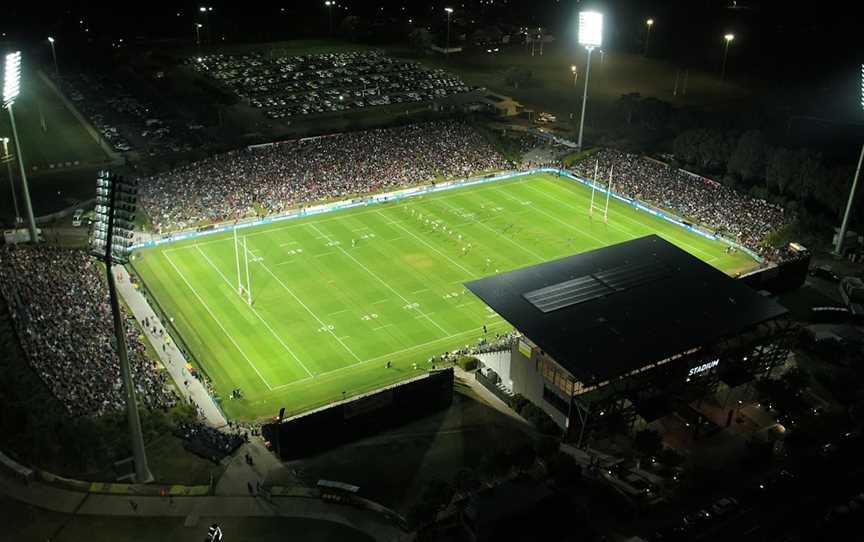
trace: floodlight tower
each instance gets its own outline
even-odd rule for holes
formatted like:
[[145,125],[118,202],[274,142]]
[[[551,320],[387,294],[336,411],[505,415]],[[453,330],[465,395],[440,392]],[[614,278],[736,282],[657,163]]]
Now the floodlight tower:
[[26,176],[26,171],[22,154],[13,111],[13,105],[20,91],[21,61],[21,54],[19,50],[6,55],[5,60],[3,97],[3,107],[8,110],[12,132],[13,140],[20,170],[25,207],[27,214],[30,242],[34,243],[38,242],[37,230]]
[[199,12],[203,14],[205,18],[206,32],[207,38],[207,42],[212,44],[212,34],[210,22],[209,17],[209,13],[213,11],[213,6],[199,6]]
[[3,153],[0,157],[0,162],[5,162],[7,166],[7,170],[15,215],[15,225],[16,229],[21,220],[20,213],[18,205],[16,192],[14,184],[14,180],[12,167],[13,155],[9,153],[8,144],[11,140],[7,137],[0,138],[0,143],[3,147]]
[[729,33],[724,35],[724,39],[725,41],[723,59],[721,71],[721,80],[725,80],[726,68],[729,47],[731,42],[733,41],[735,37],[733,33]]
[[112,310],[116,349],[119,361],[135,468],[136,483],[150,483],[154,478],[148,466],[133,380],[128,358],[126,339],[126,323],[119,306],[113,266],[128,261],[129,248],[133,236],[137,194],[137,181],[124,179],[103,170],[97,178],[96,201],[96,216],[91,244],[94,255],[104,262],[106,270],[110,304]]
[[335,4],[335,1],[331,0],[325,0],[324,4],[328,9],[329,29],[329,33],[331,36],[333,32],[332,9]]
[[602,45],[602,38],[603,16],[601,13],[589,11],[579,12],[578,42],[586,48],[587,52],[587,58],[580,124],[577,146],[580,151],[582,147],[584,123],[587,99],[587,92],[589,79],[591,55],[592,51]]
[[576,86],[577,85],[578,75],[577,67],[575,65],[571,65],[571,73],[573,74],[574,86]]
[[[836,240],[834,253],[842,256],[842,249],[848,225],[849,218],[856,191],[862,165],[862,161],[864,161],[864,144],[862,147],[852,185],[850,191],[840,229]],[[861,66],[861,107],[864,111],[864,63]]]
[[445,54],[449,54],[450,44],[450,29],[451,17],[454,10],[450,7],[445,7],[445,11],[447,14],[447,30],[446,45],[446,49]]
[[55,68],[55,74],[59,79],[59,70],[56,53],[55,46],[55,40],[52,36],[48,36],[47,40],[50,46],[53,60]]
[[652,18],[646,19],[647,30],[644,50],[644,54],[647,56],[652,27],[653,27],[654,21]]

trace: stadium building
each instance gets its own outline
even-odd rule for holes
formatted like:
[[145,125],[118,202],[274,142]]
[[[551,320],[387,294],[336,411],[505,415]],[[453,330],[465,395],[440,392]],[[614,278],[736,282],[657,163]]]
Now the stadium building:
[[675,413],[698,429],[704,419],[694,405],[711,394],[726,398],[731,390],[765,377],[786,360],[791,329],[783,307],[654,234],[626,242],[467,283],[467,287],[513,326],[522,336],[511,348],[510,355],[484,358],[485,370],[477,377],[491,388],[521,395],[544,410],[566,433],[568,440],[581,443],[599,434],[636,428]]

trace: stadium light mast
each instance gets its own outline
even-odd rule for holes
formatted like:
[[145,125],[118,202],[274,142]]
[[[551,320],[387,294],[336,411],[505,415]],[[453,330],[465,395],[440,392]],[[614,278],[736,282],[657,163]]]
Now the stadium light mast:
[[725,80],[726,68],[729,47],[731,43],[734,39],[736,35],[729,33],[724,35],[725,44],[721,71],[721,80]]
[[48,36],[47,40],[50,46],[53,60],[55,68],[55,75],[59,78],[59,70],[56,53],[55,46],[55,40],[52,36]]
[[154,479],[147,462],[140,419],[137,405],[135,388],[129,363],[126,339],[126,322],[119,305],[113,268],[115,264],[121,265],[128,260],[129,247],[133,236],[137,194],[137,182],[133,180],[129,181],[102,170],[97,178],[96,199],[96,217],[91,241],[92,253],[104,262],[106,271],[115,337],[115,346],[119,360],[135,469],[136,483],[149,483]]
[[16,229],[21,220],[14,183],[14,179],[12,167],[13,155],[9,154],[8,144],[10,140],[7,136],[0,139],[3,146],[3,153],[0,157],[0,162],[5,162],[7,166],[7,170],[15,215],[15,223]]
[[644,51],[644,53],[647,57],[650,39],[651,35],[651,31],[654,24],[653,18],[646,19],[647,30]]
[[37,230],[31,202],[25,167],[13,111],[13,105],[20,92],[21,62],[21,54],[19,50],[6,55],[5,60],[3,96],[3,107],[7,109],[9,114],[13,140],[20,170],[22,187],[30,237],[30,242],[34,243],[38,242]]
[[577,67],[575,65],[571,65],[571,72],[573,75],[574,86],[576,86],[577,85],[578,75]]
[[333,31],[332,9],[336,2],[332,0],[326,0],[324,3],[328,10],[329,28],[329,34],[332,35]]
[[579,43],[585,47],[587,51],[587,58],[580,124],[577,147],[580,151],[582,148],[584,123],[587,99],[587,94],[590,70],[591,53],[595,48],[599,48],[602,44],[603,16],[600,12],[584,11],[579,13],[578,39]]
[[[840,229],[836,240],[834,253],[842,257],[842,249],[848,225],[849,218],[855,195],[864,157],[864,144],[862,144],[862,148],[851,188]],[[861,66],[861,107],[864,111],[864,63]]]
[[447,28],[446,47],[445,54],[449,54],[450,44],[450,31],[451,17],[454,10],[450,7],[444,7],[445,11],[447,14]]

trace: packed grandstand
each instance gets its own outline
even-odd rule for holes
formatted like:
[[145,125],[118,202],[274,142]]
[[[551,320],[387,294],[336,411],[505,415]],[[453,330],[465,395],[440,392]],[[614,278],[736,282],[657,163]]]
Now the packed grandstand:
[[[460,177],[479,172],[517,168],[525,164],[511,164],[482,134],[467,124],[455,121],[436,122],[337,135],[234,151],[142,180],[141,201],[157,232],[169,232],[209,222],[231,220],[262,213],[275,213],[323,200],[371,193],[446,177]],[[118,360],[112,340],[110,310],[105,286],[94,260],[84,251],[42,247],[0,249],[0,291],[6,299],[24,350],[44,382],[74,415],[98,415],[124,407]],[[613,150],[602,150],[572,167],[576,174],[591,178],[597,163],[601,172],[614,166],[615,190],[734,236],[739,242],[771,258],[778,254],[764,245],[767,237],[790,220],[780,207],[646,158]],[[140,401],[149,408],[169,407],[177,400],[162,371],[148,358],[134,323],[126,318],[133,373]]]

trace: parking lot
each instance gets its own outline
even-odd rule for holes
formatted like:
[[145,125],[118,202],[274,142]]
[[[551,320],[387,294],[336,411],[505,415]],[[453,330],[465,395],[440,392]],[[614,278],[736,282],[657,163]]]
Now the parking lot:
[[456,76],[441,69],[429,69],[417,63],[390,58],[377,51],[349,52],[274,57],[261,53],[237,55],[215,54],[193,57],[187,60],[193,69],[219,81],[251,106],[261,109],[267,118],[280,119],[318,113],[347,111],[382,105],[429,101],[473,90]]

